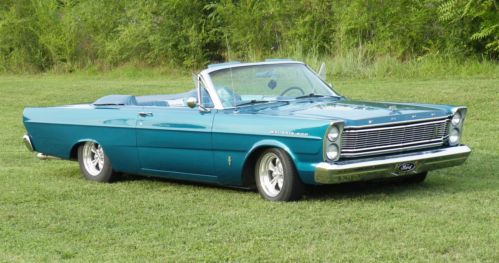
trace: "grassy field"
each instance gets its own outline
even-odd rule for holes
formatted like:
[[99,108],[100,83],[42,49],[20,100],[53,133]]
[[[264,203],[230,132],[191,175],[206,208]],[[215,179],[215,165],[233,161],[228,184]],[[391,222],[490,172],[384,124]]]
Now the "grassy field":
[[132,176],[114,184],[99,184],[86,181],[80,176],[77,163],[64,161],[40,161],[24,149],[20,139],[24,132],[21,119],[23,107],[90,102],[103,95],[114,93],[139,95],[182,91],[192,88],[188,74],[177,77],[122,77],[115,75],[88,76],[74,75],[0,76],[0,121],[0,261],[58,261],[62,260],[95,261],[323,261],[383,262],[418,261],[499,262],[499,79],[492,77],[401,80],[335,80],[338,91],[349,97],[370,100],[403,101],[467,105],[470,111],[465,124],[464,142],[474,151],[464,166],[432,172],[425,183],[417,185],[373,184],[354,184],[316,188],[301,201],[293,203],[273,203],[264,201],[255,192]]

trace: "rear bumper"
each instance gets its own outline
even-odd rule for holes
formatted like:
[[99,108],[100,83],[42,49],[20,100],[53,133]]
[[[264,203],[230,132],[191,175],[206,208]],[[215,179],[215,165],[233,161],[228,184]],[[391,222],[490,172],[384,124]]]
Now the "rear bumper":
[[464,144],[460,146],[452,147],[402,154],[343,161],[332,163],[323,162],[316,165],[314,176],[315,182],[321,184],[333,184],[337,183],[359,181],[390,177],[394,177],[415,174],[427,171],[459,165],[463,163],[468,157],[472,150]]
[[[31,138],[28,134],[25,134],[23,137],[23,141],[26,147],[30,152],[34,152],[35,150]],[[61,159],[58,157],[47,155],[43,153],[39,153],[36,155],[38,159],[43,160],[48,160]]]
[[23,141],[27,149],[32,152],[34,151],[34,148],[32,144],[30,136],[26,134],[26,135],[23,136]]

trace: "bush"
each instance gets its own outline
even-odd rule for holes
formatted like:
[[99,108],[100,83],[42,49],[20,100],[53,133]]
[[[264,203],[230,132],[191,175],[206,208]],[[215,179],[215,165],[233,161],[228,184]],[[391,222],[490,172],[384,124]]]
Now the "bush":
[[104,1],[94,0],[5,0],[0,3],[0,70],[17,72],[50,70],[66,72],[89,67],[105,69],[127,64],[142,66],[172,66],[186,68],[198,68],[212,62],[234,59],[258,60],[267,57],[304,57],[310,59],[325,56],[346,59],[348,63],[344,67],[359,67],[350,63],[373,65],[382,61],[402,62],[435,55],[447,57],[476,57],[497,60],[499,53],[499,12],[495,0],[381,0],[365,1],[361,0],[343,1],[309,0],[295,1],[291,4],[282,0],[241,0],[237,1],[221,0],[206,1],[200,0],[141,0]]

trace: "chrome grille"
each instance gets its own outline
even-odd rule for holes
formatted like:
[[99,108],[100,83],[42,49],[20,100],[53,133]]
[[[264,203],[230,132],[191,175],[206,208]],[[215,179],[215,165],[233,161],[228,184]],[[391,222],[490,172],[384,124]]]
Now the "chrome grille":
[[417,122],[386,126],[359,128],[347,128],[343,131],[342,142],[341,156],[348,158],[405,151],[416,149],[435,147],[442,145],[447,137],[449,121],[449,118],[421,122]]

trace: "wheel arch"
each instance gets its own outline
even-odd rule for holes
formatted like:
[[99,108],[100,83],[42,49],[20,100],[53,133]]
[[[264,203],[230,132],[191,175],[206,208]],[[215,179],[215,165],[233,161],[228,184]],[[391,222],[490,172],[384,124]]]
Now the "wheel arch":
[[296,170],[296,158],[290,148],[283,143],[275,140],[262,140],[253,145],[253,146],[248,152],[244,160],[244,163],[242,168],[241,181],[243,186],[248,186],[255,187],[254,175],[254,171],[256,162],[261,153],[267,149],[272,148],[278,148],[286,152],[290,157],[292,161],[292,164]]
[[74,143],[72,147],[71,147],[69,159],[72,160],[78,160],[78,148],[82,145],[87,142],[93,142],[101,145],[99,142],[93,139],[92,139],[86,138],[88,139],[83,139],[79,140],[75,143]]

